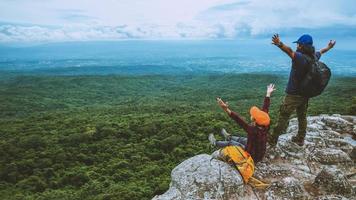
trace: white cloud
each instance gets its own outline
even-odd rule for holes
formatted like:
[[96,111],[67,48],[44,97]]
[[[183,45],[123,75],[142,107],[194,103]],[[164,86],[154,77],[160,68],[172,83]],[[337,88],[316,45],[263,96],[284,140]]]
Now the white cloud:
[[227,37],[221,35],[223,31],[220,26],[211,26],[205,27],[201,24],[188,25],[181,23],[176,25],[165,25],[167,26],[149,25],[133,26],[129,25],[115,26],[89,26],[85,25],[79,26],[65,26],[57,28],[53,27],[38,26],[10,25],[0,25],[0,42],[42,42],[65,41],[78,41],[101,40],[135,39],[163,39],[161,38],[170,39],[195,38],[214,38]]
[[[275,1],[277,0],[250,0],[248,1],[238,1],[234,3],[220,5],[208,9],[197,16],[197,19],[203,21],[208,21],[211,23],[221,24],[225,27],[227,26],[236,28],[237,32],[241,29],[246,28],[250,29],[252,35],[256,35],[267,31],[276,30],[283,28],[317,28],[338,25],[356,26],[356,2],[349,0],[334,1],[318,0],[301,0],[297,1],[291,0]],[[224,22],[229,22],[226,26]]]
[[7,22],[0,24],[0,42],[18,42],[23,41],[32,42],[91,40],[109,40],[139,38],[159,39],[196,38],[234,38],[243,35],[258,35],[283,29],[302,28],[307,28],[311,29],[338,26],[336,25],[349,26],[355,33],[356,21],[356,2],[352,0],[341,0],[337,1],[325,0],[241,0],[237,1],[229,0],[206,0],[202,1],[180,0],[173,1],[159,0],[149,0],[145,1],[137,0],[108,0],[104,1],[86,0],[71,1],[67,0],[16,0],[12,1],[2,0],[0,4],[0,21]]

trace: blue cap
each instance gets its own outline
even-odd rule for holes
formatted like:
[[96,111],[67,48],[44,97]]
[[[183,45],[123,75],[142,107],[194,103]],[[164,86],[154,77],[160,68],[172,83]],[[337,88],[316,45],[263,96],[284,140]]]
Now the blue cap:
[[292,43],[296,43],[304,45],[313,45],[313,40],[311,36],[307,34],[302,35],[297,41],[296,41]]

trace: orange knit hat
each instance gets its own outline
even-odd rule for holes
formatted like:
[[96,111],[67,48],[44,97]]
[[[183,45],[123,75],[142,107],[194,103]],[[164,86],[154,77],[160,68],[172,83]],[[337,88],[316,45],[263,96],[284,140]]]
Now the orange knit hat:
[[250,111],[250,115],[254,118],[257,124],[263,126],[268,126],[270,123],[270,119],[269,115],[265,112],[260,110],[260,109],[255,106],[254,106],[252,107],[251,107]]

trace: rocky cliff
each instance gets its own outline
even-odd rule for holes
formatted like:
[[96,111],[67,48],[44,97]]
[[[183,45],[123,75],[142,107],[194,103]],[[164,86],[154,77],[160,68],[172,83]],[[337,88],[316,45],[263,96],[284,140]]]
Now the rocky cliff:
[[154,197],[153,200],[188,200],[211,199],[223,200],[244,199],[302,199],[356,199],[356,169],[355,165],[356,155],[356,116],[326,115],[320,115],[321,116],[308,117],[308,126],[305,144],[302,148],[290,141],[292,136],[296,134],[298,127],[296,118],[291,120],[286,133],[280,137],[276,147],[269,149],[264,160],[256,165],[255,177],[266,182],[270,183],[270,187],[263,190],[259,190],[248,185],[244,185],[242,179],[237,171],[227,164],[221,161],[213,159],[210,155],[204,154],[198,155],[186,160],[173,169],[171,176],[172,180],[168,191],[161,195]]

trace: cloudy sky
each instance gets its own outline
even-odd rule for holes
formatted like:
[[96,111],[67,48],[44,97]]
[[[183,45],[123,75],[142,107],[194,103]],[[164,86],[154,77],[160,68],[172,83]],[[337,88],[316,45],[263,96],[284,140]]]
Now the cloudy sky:
[[276,32],[285,32],[289,30],[309,30],[329,32],[340,32],[356,36],[356,0],[350,0],[95,0],[0,0],[0,43],[17,42],[41,42],[107,40],[134,39],[203,39],[257,37]]

